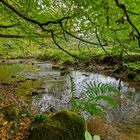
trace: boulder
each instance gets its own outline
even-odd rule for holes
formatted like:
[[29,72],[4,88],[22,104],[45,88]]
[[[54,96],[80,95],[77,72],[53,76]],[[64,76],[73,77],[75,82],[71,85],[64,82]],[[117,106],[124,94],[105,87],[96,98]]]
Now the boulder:
[[29,132],[29,136],[28,134],[27,140],[85,140],[85,133],[86,127],[84,119],[80,116],[75,113],[72,112],[67,110],[62,110],[64,111],[61,111],[48,118],[43,121],[39,121],[35,122],[32,123]]

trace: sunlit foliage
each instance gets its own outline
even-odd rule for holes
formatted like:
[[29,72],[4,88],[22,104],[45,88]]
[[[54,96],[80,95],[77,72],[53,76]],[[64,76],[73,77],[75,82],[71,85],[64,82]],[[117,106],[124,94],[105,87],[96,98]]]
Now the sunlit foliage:
[[[1,40],[1,44],[0,47],[4,47],[10,44],[12,47],[19,46],[26,47],[28,46],[26,42],[30,41],[35,42],[41,46],[45,43],[47,45],[45,41],[47,38],[51,41],[60,49],[73,57],[78,58],[78,57],[68,52],[66,47],[73,41],[81,43],[73,47],[78,47],[84,43],[86,47],[89,43],[93,47],[101,47],[108,55],[110,54],[106,51],[106,47],[111,47],[112,51],[119,52],[121,55],[126,52],[130,50],[132,51],[140,47],[140,7],[139,0],[98,0],[94,1],[90,0],[35,0],[24,0],[26,1],[18,0],[0,0],[0,7],[1,11],[0,16],[0,38],[9,38],[8,42],[5,43],[5,40]],[[21,38],[24,39],[24,44],[21,43]],[[17,43],[17,45],[14,44]]]

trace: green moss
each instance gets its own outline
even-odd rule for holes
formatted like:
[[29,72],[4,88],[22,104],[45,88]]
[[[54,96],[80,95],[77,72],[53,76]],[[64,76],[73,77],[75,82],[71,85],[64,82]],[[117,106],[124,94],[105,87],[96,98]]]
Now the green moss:
[[[75,130],[77,130],[76,133],[77,135],[78,133],[78,137],[81,133],[82,135],[85,131],[85,122],[83,118],[76,114],[70,111],[66,110],[62,111],[61,111],[56,114],[53,116],[52,117],[53,120],[56,120],[60,122],[62,124],[60,125],[66,128],[70,131],[72,132],[70,133],[75,133],[74,129]],[[76,134],[75,137],[77,137]]]
[[29,95],[33,95],[32,94],[33,89],[37,89],[36,90],[41,88],[43,83],[43,81],[41,80],[34,80],[36,81],[32,80],[27,80],[25,81],[18,86],[17,87],[15,91],[15,94],[18,96],[27,95],[31,96]]
[[42,122],[33,122],[31,126],[30,132],[28,137],[27,140],[85,140],[85,131],[86,127],[85,126],[85,122],[83,118],[76,114],[72,112],[67,110],[64,110],[57,113],[51,117],[46,119]]
[[20,64],[0,64],[0,75],[1,73],[0,78],[0,82],[9,84],[9,83],[17,81],[24,80],[25,78],[21,76],[20,76],[13,78],[14,75],[22,71],[25,66],[26,65]]

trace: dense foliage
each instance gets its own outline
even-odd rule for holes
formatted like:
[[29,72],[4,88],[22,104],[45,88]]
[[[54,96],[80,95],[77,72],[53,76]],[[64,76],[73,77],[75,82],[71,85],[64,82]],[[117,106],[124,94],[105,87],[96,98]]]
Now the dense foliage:
[[[42,48],[47,45],[51,43],[55,44],[58,48],[70,55],[78,59],[80,59],[76,55],[68,51],[66,47],[69,46],[76,48],[84,45],[85,48],[88,44],[92,47],[100,47],[104,50],[107,55],[111,55],[105,48],[110,47],[112,51],[121,55],[124,53],[130,55],[129,52],[135,51],[139,50],[140,44],[140,9],[139,0],[98,0],[94,1],[90,0],[80,0],[82,1],[74,0],[24,0],[26,1],[18,0],[0,0],[0,7],[1,11],[0,16],[0,42],[1,40],[0,49],[1,53],[6,53],[16,47],[16,49],[23,49],[28,46],[37,46]],[[73,45],[72,42],[77,42]]]

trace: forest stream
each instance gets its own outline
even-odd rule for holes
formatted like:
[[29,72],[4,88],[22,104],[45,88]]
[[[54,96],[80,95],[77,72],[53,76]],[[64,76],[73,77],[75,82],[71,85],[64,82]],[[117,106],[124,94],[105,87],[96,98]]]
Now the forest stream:
[[13,64],[15,63],[3,64],[5,63],[0,64],[0,84],[11,84],[17,82],[18,84],[15,90],[15,95],[23,98],[30,105],[31,109],[37,112],[46,112],[53,109],[55,111],[65,108],[70,108],[70,98],[71,96],[70,91],[71,87],[70,78],[70,74],[74,79],[76,87],[76,98],[80,98],[83,93],[83,88],[87,82],[92,81],[99,83],[110,84],[115,87],[119,88],[120,91],[119,100],[120,98],[119,105],[116,109],[111,112],[108,112],[105,118],[105,124],[109,132],[108,135],[107,140],[140,140],[140,83],[131,81],[121,81],[121,79],[117,79],[113,77],[102,75],[102,74],[83,71],[67,70],[51,63],[45,62],[31,61],[27,63],[19,63]]

